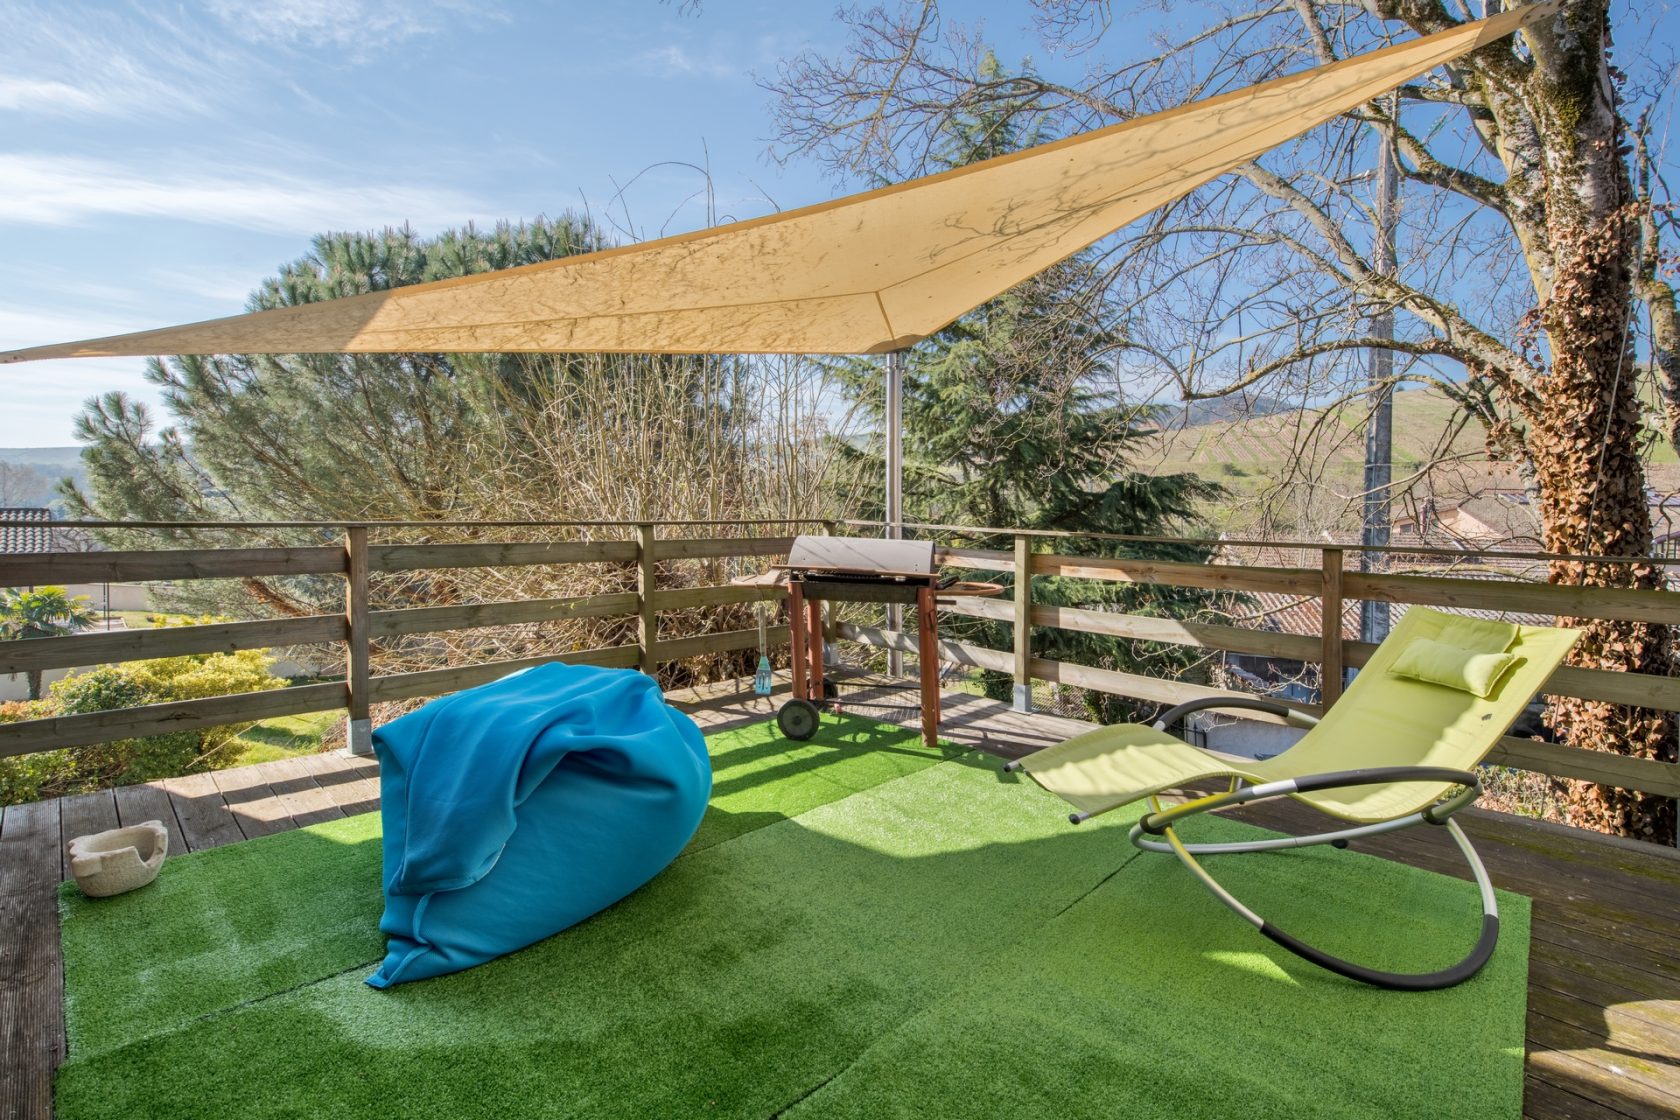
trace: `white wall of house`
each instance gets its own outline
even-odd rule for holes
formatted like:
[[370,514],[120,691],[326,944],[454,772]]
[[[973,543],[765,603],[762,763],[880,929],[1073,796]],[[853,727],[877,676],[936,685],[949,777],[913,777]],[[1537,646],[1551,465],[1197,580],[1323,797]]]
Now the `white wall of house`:
[[85,596],[91,608],[100,613],[107,608],[107,593],[109,597],[108,608],[113,611],[153,609],[150,586],[146,584],[78,584],[67,586],[69,596]]
[[1234,719],[1228,716],[1200,715],[1189,717],[1194,727],[1205,735],[1205,747],[1209,750],[1247,758],[1265,758],[1281,753],[1296,743],[1305,733],[1304,729],[1244,719]]
[[[26,673],[0,675],[0,702],[28,699],[28,681]],[[67,669],[54,669],[43,672],[42,690],[44,695],[47,686],[69,674],[73,670]]]

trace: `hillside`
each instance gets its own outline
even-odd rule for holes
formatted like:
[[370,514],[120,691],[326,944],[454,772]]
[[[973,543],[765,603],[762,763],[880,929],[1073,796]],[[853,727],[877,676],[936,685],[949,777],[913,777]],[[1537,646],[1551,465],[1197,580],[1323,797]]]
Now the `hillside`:
[[[1268,520],[1301,533],[1357,526],[1364,460],[1364,427],[1369,411],[1361,404],[1324,409],[1295,409],[1194,424],[1166,423],[1139,464],[1154,473],[1193,473],[1226,487],[1228,497],[1208,512],[1217,529],[1243,531]],[[1455,403],[1434,389],[1415,389],[1395,394],[1393,425],[1394,475],[1399,503],[1431,494],[1447,502],[1483,490],[1514,485],[1513,467],[1489,461],[1481,427],[1463,423]],[[1675,453],[1665,441],[1656,440],[1650,454],[1653,485],[1665,491],[1680,485]]]
[[83,475],[79,446],[0,448],[0,506],[47,506],[61,508],[55,488],[59,480],[67,476],[81,482]]

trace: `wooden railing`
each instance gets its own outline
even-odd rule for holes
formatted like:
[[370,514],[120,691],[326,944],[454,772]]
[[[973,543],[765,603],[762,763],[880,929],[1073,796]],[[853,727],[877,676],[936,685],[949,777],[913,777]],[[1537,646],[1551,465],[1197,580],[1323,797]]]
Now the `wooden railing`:
[[[370,673],[370,643],[403,635],[568,619],[619,618],[635,621],[636,642],[561,653],[563,661],[652,671],[663,662],[756,646],[755,628],[660,639],[659,612],[713,607],[766,597],[762,589],[725,585],[659,586],[660,561],[785,556],[789,530],[834,531],[838,523],[814,521],[746,523],[597,523],[581,526],[602,540],[445,544],[373,543],[381,525],[340,525],[341,546],[0,555],[0,585],[331,575],[346,580],[346,613],[250,622],[230,622],[0,643],[0,672],[11,673],[187,654],[342,642],[345,679],[279,690],[0,724],[0,756],[319,710],[347,709],[353,749],[366,749],[370,704],[452,692],[552,658],[544,656],[379,675]],[[1010,550],[941,546],[940,562],[965,568],[1019,574],[1013,600],[959,600],[945,609],[1012,625],[1011,649],[993,649],[951,639],[940,642],[941,659],[1011,675],[1018,706],[1027,706],[1035,680],[1060,683],[1165,704],[1229,693],[1213,687],[1038,657],[1032,645],[1033,628],[1058,628],[1172,645],[1320,664],[1324,704],[1335,703],[1343,668],[1363,666],[1374,647],[1343,638],[1340,626],[1344,599],[1680,624],[1680,593],[1349,571],[1339,546],[1299,545],[1320,555],[1317,567],[1262,567],[1089,557],[1053,551],[1069,534],[962,529],[968,540],[1011,539]],[[1281,633],[1250,627],[1054,606],[1033,601],[1035,575],[1249,593],[1272,591],[1323,602],[1320,635]],[[375,610],[369,604],[369,580],[378,573],[533,565],[607,565],[635,572],[635,591],[582,596]],[[1491,761],[1522,769],[1680,797],[1680,765],[1507,736]],[[1680,679],[1561,667],[1546,686],[1547,693],[1680,711]],[[915,637],[856,620],[832,625],[837,637],[879,649],[914,652]],[[950,538],[951,527],[914,525],[913,530]],[[852,522],[851,529],[872,536],[878,525]],[[770,640],[785,642],[786,627],[777,627]]]
[[[342,643],[345,679],[290,688],[0,724],[0,756],[340,708],[348,711],[350,749],[368,752],[371,704],[440,694],[487,682],[514,670],[556,659],[540,656],[379,675],[370,673],[372,643],[398,636],[561,620],[621,618],[638,620],[637,643],[568,651],[558,656],[569,662],[652,671],[661,662],[753,647],[759,639],[756,628],[666,640],[658,638],[658,612],[775,598],[779,592],[741,586],[658,587],[659,561],[786,555],[792,537],[759,534],[762,530],[825,529],[821,520],[764,522],[547,523],[619,539],[494,543],[373,543],[370,532],[413,527],[394,523],[332,526],[264,523],[261,529],[336,528],[342,532],[342,545],[280,548],[185,549],[0,555],[0,586],[334,575],[345,580],[345,613],[243,622],[227,622],[0,642],[0,673],[19,673],[193,654]],[[378,610],[370,608],[370,583],[374,575],[468,568],[585,565],[614,565],[636,571],[636,592]],[[685,533],[730,531],[749,535],[661,537],[661,531]],[[431,524],[424,530],[483,529],[484,525]],[[786,627],[772,629],[771,641],[787,641]]]
[[[1322,703],[1292,705],[1316,715],[1339,697],[1343,669],[1364,666],[1376,646],[1342,637],[1342,601],[1365,599],[1411,605],[1644,621],[1680,627],[1680,592],[1584,587],[1427,575],[1366,573],[1348,570],[1343,546],[1292,543],[1286,547],[1319,552],[1318,567],[1265,567],[1089,557],[1042,551],[1081,534],[913,524],[906,529],[935,537],[1014,538],[1011,551],[942,546],[935,554],[944,565],[1017,575],[1013,600],[957,599],[943,610],[1009,623],[1013,628],[1012,650],[1002,651],[955,641],[941,641],[941,659],[1013,675],[1018,708],[1028,701],[1033,681],[1054,682],[1168,705],[1228,692],[1208,686],[1040,658],[1033,653],[1032,628],[1057,628],[1170,645],[1319,663]],[[1317,636],[1149,616],[1035,604],[1031,577],[1050,576],[1244,593],[1272,592],[1321,601],[1321,629]],[[1506,736],[1488,758],[1493,763],[1553,776],[1578,779],[1680,798],[1680,764]],[[1548,681],[1545,693],[1680,712],[1680,678],[1561,666]],[[913,652],[914,636],[856,624],[841,624],[841,636],[875,647]],[[1113,536],[1140,546],[1184,546],[1182,539]],[[1432,551],[1463,562],[1466,552],[1408,547],[1383,550],[1410,556]],[[856,531],[879,531],[879,522],[842,522]],[[1220,547],[1231,542],[1188,542]],[[1531,555],[1488,552],[1494,557]],[[1248,711],[1243,718],[1266,719]]]

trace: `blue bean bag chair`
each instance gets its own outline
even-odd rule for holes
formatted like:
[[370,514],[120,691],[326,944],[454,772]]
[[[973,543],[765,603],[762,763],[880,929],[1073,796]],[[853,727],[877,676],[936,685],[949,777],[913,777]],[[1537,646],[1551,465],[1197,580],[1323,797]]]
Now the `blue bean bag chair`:
[[374,731],[373,741],[380,768],[387,956],[367,983],[378,988],[466,969],[553,935],[610,905],[651,879],[679,853],[697,829],[709,797],[712,775],[703,737],[691,719],[666,704],[655,680],[638,672],[552,663],[439,699]]

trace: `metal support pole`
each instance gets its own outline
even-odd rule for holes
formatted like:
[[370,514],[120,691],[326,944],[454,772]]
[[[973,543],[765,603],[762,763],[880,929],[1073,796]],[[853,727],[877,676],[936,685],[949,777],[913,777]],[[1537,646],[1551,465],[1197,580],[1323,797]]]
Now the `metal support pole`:
[[[890,351],[887,355],[885,385],[885,517],[887,538],[897,540],[903,537],[903,450],[902,405],[905,350]],[[887,627],[890,631],[903,633],[903,607],[892,603],[887,609]],[[903,675],[903,654],[898,648],[891,648],[888,654],[888,674],[898,678]]]
[[[1366,426],[1362,536],[1361,571],[1380,571],[1385,565],[1385,554],[1369,551],[1370,546],[1385,547],[1390,541],[1392,467],[1393,351],[1378,344],[1368,353],[1368,382],[1372,395],[1372,410]],[[1399,174],[1391,132],[1381,132],[1376,183],[1377,228],[1372,255],[1374,269],[1383,276],[1396,276],[1396,236]],[[1361,602],[1360,636],[1364,642],[1379,643],[1388,635],[1390,620],[1388,604],[1366,599]],[[1380,340],[1394,339],[1393,309],[1384,307],[1371,319],[1371,337]],[[1398,97],[1389,98],[1389,113],[1398,114]]]

